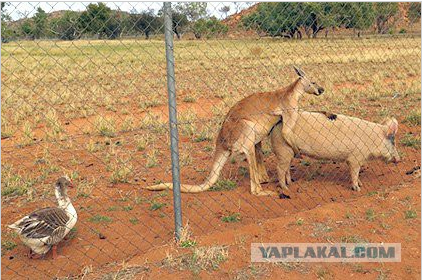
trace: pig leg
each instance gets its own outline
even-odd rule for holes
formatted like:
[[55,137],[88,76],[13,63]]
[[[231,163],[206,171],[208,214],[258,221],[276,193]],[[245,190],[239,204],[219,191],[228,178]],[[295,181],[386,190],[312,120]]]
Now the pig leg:
[[290,162],[288,168],[287,166],[286,177],[286,185],[290,185],[292,181],[291,180],[290,166]]
[[264,164],[262,148],[262,142],[259,142],[259,143],[255,145],[255,150],[257,162],[258,172],[259,183],[265,183],[269,182],[269,177],[266,169]]
[[293,110],[289,113],[285,112],[285,114],[283,114],[283,125],[281,129],[281,134],[285,141],[292,149],[294,153],[294,156],[298,156],[300,155],[300,151],[299,150],[294,143],[292,135],[293,133],[292,131],[296,123],[298,116],[298,112],[295,110]]
[[288,190],[287,184],[288,185],[291,183],[290,168],[291,161],[294,156],[294,154],[293,149],[292,149],[286,145],[282,151],[282,154],[279,156],[277,156],[277,172],[279,180],[280,187],[283,189]]
[[361,166],[359,162],[353,159],[352,160],[348,160],[352,182],[352,189],[355,191],[360,191],[361,189],[361,184],[359,178],[359,174],[360,168]]
[[276,156],[277,164],[277,173],[279,181],[279,184],[282,189],[287,189],[286,185],[291,183],[290,171],[290,167],[291,161],[294,156],[294,152],[292,148],[288,144],[282,136],[281,130],[280,126],[276,126],[271,134],[271,143],[272,149]]

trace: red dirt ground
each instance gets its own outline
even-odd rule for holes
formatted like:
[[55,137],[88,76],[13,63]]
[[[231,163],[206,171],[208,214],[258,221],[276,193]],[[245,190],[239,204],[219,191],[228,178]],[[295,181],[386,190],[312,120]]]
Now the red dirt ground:
[[[306,265],[309,271],[305,276],[296,271],[287,272],[276,266],[264,266],[261,272],[275,279],[283,275],[299,279],[308,276],[314,278],[320,268],[327,268],[334,278],[343,278],[352,274],[371,279],[382,273],[374,269],[380,269],[397,279],[420,279],[420,178],[406,172],[421,165],[420,150],[398,144],[404,160],[397,165],[377,161],[369,162],[363,167],[360,178],[364,185],[362,192],[358,193],[351,191],[347,166],[343,163],[326,162],[322,163],[311,159],[294,159],[292,173],[295,182],[289,189],[290,200],[283,200],[273,197],[255,197],[249,193],[249,177],[241,174],[240,167],[248,167],[242,160],[226,164],[222,177],[235,181],[239,187],[231,191],[218,191],[195,194],[183,194],[182,201],[184,222],[188,221],[200,245],[230,244],[229,259],[216,273],[202,272],[200,278],[232,278],[238,274],[249,273],[249,243],[253,241],[272,242],[315,242],[338,241],[341,236],[357,235],[371,242],[402,242],[404,259],[401,264],[363,264],[365,273],[353,272],[353,265],[336,264],[326,265]],[[142,258],[148,258],[150,270],[139,276],[155,278],[169,273],[178,278],[188,278],[191,272],[174,272],[158,267],[156,262],[165,258],[165,250],[173,241],[173,217],[171,192],[148,192],[141,188],[158,180],[170,181],[169,158],[167,135],[159,135],[155,145],[162,153],[157,167],[145,168],[145,159],[142,152],[134,152],[136,166],[134,182],[111,184],[108,179],[110,173],[104,164],[103,154],[87,153],[85,146],[90,138],[107,147],[122,140],[126,151],[135,151],[134,137],[142,131],[119,134],[108,143],[102,137],[79,135],[70,141],[59,141],[47,147],[54,162],[65,170],[77,170],[81,176],[75,182],[80,184],[85,180],[95,180],[95,187],[89,197],[77,197],[75,189],[69,191],[79,216],[76,235],[59,245],[59,252],[63,257],[53,261],[50,255],[40,260],[28,260],[25,254],[27,250],[16,237],[9,236],[6,226],[24,214],[40,207],[50,206],[55,203],[52,199],[51,185],[58,175],[55,171],[46,176],[45,184],[36,184],[35,195],[41,199],[27,202],[24,198],[13,199],[2,205],[2,228],[3,236],[19,244],[14,250],[2,252],[2,275],[8,279],[19,279],[31,274],[31,279],[42,279],[81,274],[82,270],[92,267],[95,272],[102,273],[108,270],[118,269],[121,261],[128,259],[130,264],[143,265]],[[2,161],[34,175],[39,174],[48,165],[35,161],[43,156],[44,143],[40,141],[33,145],[20,148],[18,158],[15,154],[15,139],[2,139]],[[190,143],[195,149],[189,150],[194,162],[182,168],[182,181],[188,183],[202,182],[207,174],[212,158],[212,153],[203,149],[214,144],[208,142]],[[201,98],[194,104],[181,104],[180,111],[195,109],[206,117],[211,106],[204,108]],[[397,140],[407,133],[420,134],[420,126],[408,127],[401,115]],[[311,239],[314,223],[326,223],[333,231]],[[82,118],[67,127],[67,134],[77,133],[87,120]],[[224,223],[221,217],[240,212],[241,221],[237,223]],[[266,158],[266,165],[271,176],[275,176],[275,158],[271,155]],[[370,208],[379,214],[374,222],[365,221],[365,211]],[[89,221],[96,215],[109,216],[113,221],[100,223]],[[417,219],[404,219],[404,211],[410,208],[417,211]],[[149,209],[154,202],[167,204],[157,211]],[[189,138],[181,136],[181,150],[185,149]],[[235,238],[245,235],[245,244],[236,244]],[[355,218],[350,221],[345,219],[345,213],[351,212]],[[304,225],[298,226],[295,222],[299,217],[304,219]],[[153,108],[159,112],[168,112],[166,107]],[[276,190],[276,183],[269,183],[266,187]],[[388,223],[388,229],[382,228],[381,223]],[[130,222],[131,217],[138,219],[135,224]],[[301,164],[306,160],[312,164]]]
[[[223,245],[228,246],[229,256],[227,261],[216,271],[202,271],[198,276],[189,271],[180,271],[162,266],[161,262],[166,256],[166,251],[175,255],[189,253],[189,249],[177,249],[169,245],[151,251],[142,256],[136,257],[123,264],[93,274],[97,276],[126,268],[142,266],[144,270],[137,275],[135,279],[165,279],[169,276],[173,279],[184,279],[194,277],[198,279],[253,279],[257,278],[274,279],[317,279],[356,279],[420,279],[421,271],[420,236],[420,188],[419,179],[415,179],[413,183],[405,184],[388,193],[381,195],[366,196],[341,202],[336,202],[299,213],[237,227],[236,229],[226,229],[206,235],[200,236],[197,240],[200,246],[210,246]],[[359,265],[349,263],[328,264],[330,263],[306,264],[291,268],[272,264],[254,264],[251,268],[250,257],[250,243],[257,242],[315,242],[338,242],[347,236],[358,236],[371,242],[398,242],[402,244],[402,263],[363,263]],[[405,219],[404,212],[410,208],[418,210],[418,219]],[[367,208],[372,208],[377,215],[374,221],[368,221],[365,217]],[[327,232],[319,232],[315,226],[321,224],[328,225],[332,229]],[[297,225],[297,219],[303,219],[303,224]]]

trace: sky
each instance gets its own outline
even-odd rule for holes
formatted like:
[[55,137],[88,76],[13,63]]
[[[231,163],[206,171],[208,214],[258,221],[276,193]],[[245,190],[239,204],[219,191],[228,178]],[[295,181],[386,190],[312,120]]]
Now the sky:
[[[35,14],[38,7],[40,7],[48,13],[55,11],[63,10],[84,11],[87,5],[91,3],[98,3],[96,2],[7,2],[9,3],[3,11],[11,16],[12,20],[15,20],[26,17],[31,17]],[[130,12],[136,9],[137,12],[153,9],[155,13],[162,8],[162,2],[105,2],[105,4],[114,10],[118,10]],[[226,15],[218,11],[224,6],[229,6],[230,8],[228,15],[233,14],[252,5],[252,2],[208,2],[207,9],[210,15],[215,16],[220,19],[223,19]],[[175,5],[176,1],[171,3]]]

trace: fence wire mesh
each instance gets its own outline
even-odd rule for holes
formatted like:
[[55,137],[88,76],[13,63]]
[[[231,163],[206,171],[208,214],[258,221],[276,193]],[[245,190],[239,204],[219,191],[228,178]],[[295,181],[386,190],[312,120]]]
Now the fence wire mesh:
[[[363,195],[384,193],[416,179],[414,175],[420,170],[420,73],[421,47],[420,3],[321,3],[184,2],[172,4],[176,87],[177,95],[181,184],[201,184],[227,158],[226,163],[207,191],[194,194],[182,194],[183,222],[188,222],[194,235],[203,235],[313,208],[327,203],[352,199]],[[144,187],[172,181],[168,118],[166,65],[162,3],[134,2],[99,3],[65,2],[58,3],[2,2],[1,46],[2,232],[2,269],[4,278],[32,278],[77,277],[108,264],[125,260],[174,240],[174,223],[171,191],[151,192]],[[56,205],[54,182],[66,173],[76,187],[68,193],[78,215],[78,222],[59,246],[58,253],[64,258],[53,259],[49,253],[41,260],[30,260],[18,234],[6,227],[35,210]],[[276,92],[299,80],[288,92],[306,92],[299,103],[278,108],[277,99],[265,97],[273,94],[283,100],[288,96]],[[402,158],[398,165],[378,161],[363,161],[368,156],[380,156],[392,160]],[[282,191],[283,195],[257,195],[260,188],[278,193],[285,182],[290,183]],[[235,105],[244,98],[260,92],[267,93]],[[217,152],[222,160],[213,167],[213,156]],[[324,87],[324,93],[318,97],[318,87]],[[218,137],[222,127],[227,136]],[[290,127],[289,135],[281,131]]]

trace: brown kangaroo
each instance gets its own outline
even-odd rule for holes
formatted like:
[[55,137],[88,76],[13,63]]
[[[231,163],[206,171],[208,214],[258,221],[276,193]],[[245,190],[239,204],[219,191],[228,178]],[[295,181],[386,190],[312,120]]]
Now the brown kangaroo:
[[[251,193],[255,195],[266,195],[275,194],[273,191],[263,190],[260,183],[268,181],[268,175],[265,168],[261,154],[261,142],[270,132],[274,125],[278,123],[282,116],[283,124],[282,133],[284,138],[289,143],[290,135],[297,119],[299,100],[304,93],[320,95],[324,92],[324,89],[308,79],[304,72],[296,67],[294,68],[299,78],[291,84],[284,88],[271,92],[255,93],[241,100],[232,107],[227,114],[217,138],[213,165],[210,173],[205,182],[199,185],[191,185],[181,184],[181,192],[196,193],[205,191],[215,184],[226,161],[232,155],[244,153],[249,164],[250,177],[251,183]],[[145,187],[149,190],[157,190],[172,189],[173,185],[170,183],[162,183],[156,185]]]

